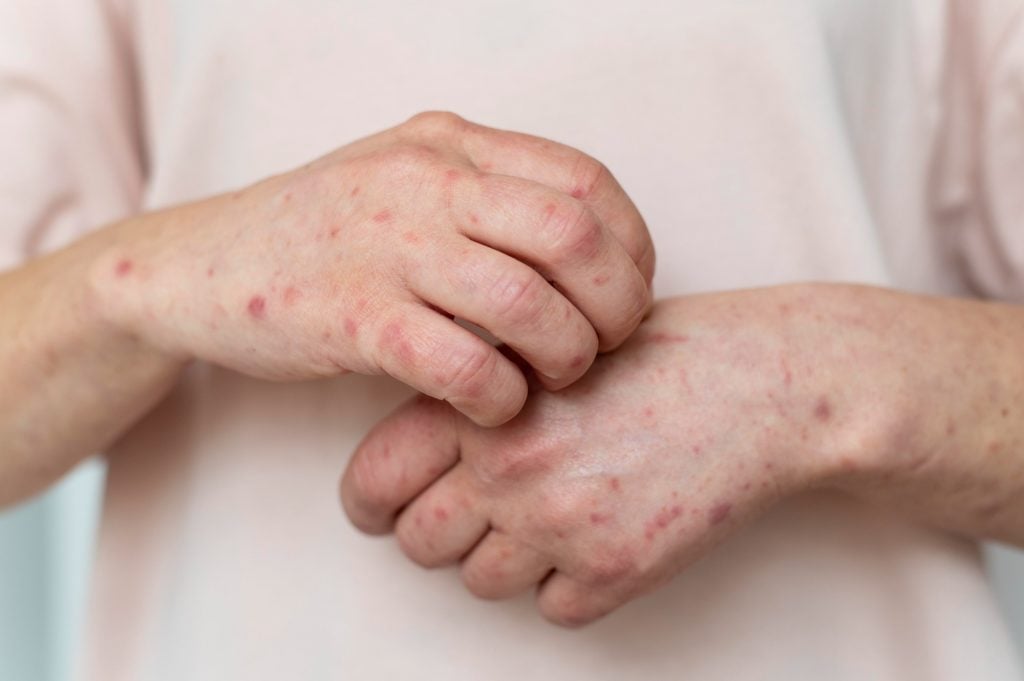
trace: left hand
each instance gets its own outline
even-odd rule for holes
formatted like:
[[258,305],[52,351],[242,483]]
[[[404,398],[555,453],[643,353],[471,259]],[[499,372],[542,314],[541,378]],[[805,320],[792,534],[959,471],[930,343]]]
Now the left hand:
[[[888,377],[865,377],[853,358],[869,360],[885,335],[854,325],[838,336],[800,290],[784,288],[681,298],[661,304],[622,349],[600,358],[583,380],[558,393],[535,391],[517,418],[497,429],[482,429],[440,401],[416,397],[378,425],[358,447],[341,484],[346,511],[359,529],[376,534],[394,529],[406,555],[428,568],[460,562],[468,590],[484,598],[507,598],[540,584],[539,608],[548,619],[568,627],[587,623],[661,584],[781,498],[825,482],[849,464],[845,447],[851,442],[883,443],[884,404],[855,402],[849,396],[863,393],[868,381],[883,394],[900,394]],[[837,372],[845,364],[855,372]]]

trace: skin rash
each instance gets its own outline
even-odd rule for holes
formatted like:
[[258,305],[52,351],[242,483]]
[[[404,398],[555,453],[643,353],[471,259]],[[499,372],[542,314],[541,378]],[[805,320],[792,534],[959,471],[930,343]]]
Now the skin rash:
[[[357,450],[342,481],[342,500],[356,526],[373,534],[394,531],[407,556],[426,567],[460,564],[466,586],[479,597],[505,598],[539,586],[538,607],[549,620],[567,626],[583,625],[654,589],[780,500],[810,489],[837,489],[952,531],[1024,544],[1024,425],[1010,417],[1023,397],[1024,364],[1010,348],[1024,347],[1024,313],[1017,307],[913,296],[867,287],[808,285],[663,300],[630,341],[613,354],[601,356],[584,379],[557,393],[536,390],[517,418],[498,429],[481,429],[434,400],[418,398],[378,425]],[[442,526],[427,510],[439,505],[453,510]],[[447,531],[459,513],[461,532]],[[377,457],[386,443],[390,458]],[[450,501],[469,498],[462,508]]]

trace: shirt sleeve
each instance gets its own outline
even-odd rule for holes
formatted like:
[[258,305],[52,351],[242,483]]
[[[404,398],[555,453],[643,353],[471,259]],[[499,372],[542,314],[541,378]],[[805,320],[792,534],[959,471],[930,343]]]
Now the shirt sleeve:
[[947,26],[949,50],[944,98],[945,118],[939,165],[934,188],[939,224],[948,238],[954,258],[968,287],[983,297],[1024,303],[1024,0],[961,0],[953,2]]
[[144,179],[129,23],[124,7],[113,5],[116,0],[33,0],[0,3],[0,234],[0,270],[10,268],[33,256],[64,245],[92,229],[136,211]]

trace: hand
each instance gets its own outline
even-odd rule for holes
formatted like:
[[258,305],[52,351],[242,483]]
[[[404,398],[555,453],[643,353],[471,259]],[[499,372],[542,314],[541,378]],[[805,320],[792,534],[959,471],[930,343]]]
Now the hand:
[[895,377],[867,375],[851,356],[870,362],[881,350],[874,333],[842,322],[849,335],[838,336],[810,295],[796,287],[676,299],[656,306],[653,314],[616,353],[601,357],[583,379],[561,393],[535,392],[517,418],[498,429],[480,429],[437,401],[416,398],[378,425],[359,446],[342,480],[343,504],[354,525],[371,534],[394,530],[406,555],[427,568],[461,562],[464,582],[473,593],[484,598],[506,598],[540,584],[539,606],[546,618],[563,625],[583,625],[659,585],[781,498],[833,479],[848,466],[852,443],[883,443],[885,409],[874,403],[866,407],[851,399],[868,385],[897,394]]
[[155,346],[174,354],[196,357],[265,379],[301,379],[345,372],[386,373],[431,396],[446,400],[480,424],[499,424],[515,415],[528,391],[522,373],[498,351],[451,319],[456,316],[486,329],[525,358],[550,390],[569,385],[586,371],[599,350],[612,350],[630,335],[649,307],[654,253],[644,222],[627,195],[601,164],[576,150],[534,137],[481,127],[449,114],[429,113],[343,148],[307,166],[232,194],[143,218],[124,230],[124,239],[98,264],[94,277],[109,316]]

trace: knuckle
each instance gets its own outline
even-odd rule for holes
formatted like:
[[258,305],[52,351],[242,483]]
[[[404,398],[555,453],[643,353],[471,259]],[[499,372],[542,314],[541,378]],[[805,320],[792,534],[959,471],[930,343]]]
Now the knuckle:
[[418,113],[411,117],[402,127],[413,134],[419,136],[431,137],[444,136],[456,133],[468,125],[467,121],[453,112],[432,110]]
[[428,533],[421,527],[415,527],[409,522],[400,522],[395,531],[395,536],[400,548],[406,557],[414,563],[424,568],[430,569],[442,566],[444,562],[437,552],[433,550],[433,542]]
[[581,153],[572,172],[573,190],[573,196],[583,199],[590,196],[603,184],[609,181],[612,177],[608,168],[598,160],[586,154]]
[[552,453],[537,448],[521,445],[514,448],[505,448],[492,452],[490,456],[482,458],[479,464],[481,470],[477,471],[482,481],[486,483],[498,484],[521,481],[542,473],[551,467]]
[[501,591],[501,585],[506,576],[501,565],[495,561],[487,559],[468,561],[463,567],[461,576],[464,586],[476,597],[487,600],[493,600],[499,598]]
[[356,457],[351,463],[352,494],[348,500],[361,510],[375,514],[381,514],[389,512],[393,507],[395,502],[392,487],[388,481],[386,473],[375,457],[365,455]]
[[497,277],[491,286],[489,299],[495,307],[495,312],[503,318],[517,325],[535,322],[542,316],[547,302],[544,289],[546,285],[543,279],[533,271],[524,269],[520,271],[516,271]]
[[638,562],[628,549],[617,547],[594,553],[584,566],[581,578],[589,585],[599,587],[615,584],[631,584],[640,579],[641,571]]
[[542,233],[551,251],[551,255],[556,262],[571,260],[589,259],[596,255],[602,240],[602,226],[590,210],[581,202],[573,201],[560,204],[549,204],[545,207],[542,228]]
[[496,371],[497,351],[484,345],[461,349],[439,348],[435,353],[443,353],[439,363],[440,368],[434,377],[444,398],[465,395],[471,397],[479,396]]
[[579,628],[590,622],[591,618],[583,602],[574,598],[562,597],[556,600],[545,602],[541,608],[542,615],[550,622],[558,626],[566,628]]

